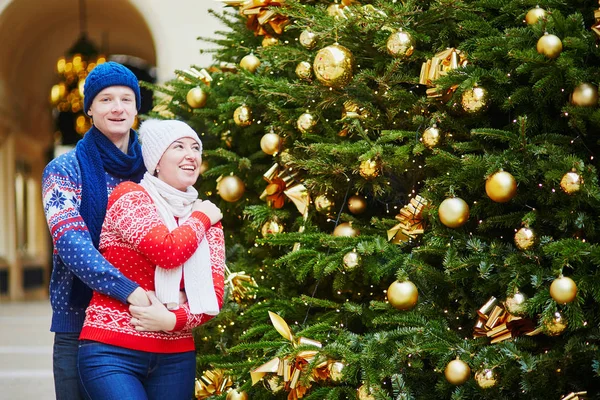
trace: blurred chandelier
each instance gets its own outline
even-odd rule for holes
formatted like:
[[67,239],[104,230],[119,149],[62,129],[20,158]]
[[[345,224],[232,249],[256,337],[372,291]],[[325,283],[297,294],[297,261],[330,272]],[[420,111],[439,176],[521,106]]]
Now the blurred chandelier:
[[50,99],[52,106],[60,113],[69,113],[76,114],[75,119],[75,129],[77,133],[83,134],[90,128],[90,121],[83,109],[83,91],[85,79],[90,71],[98,64],[106,62],[106,57],[100,54],[94,45],[87,37],[85,4],[85,0],[79,0],[79,12],[80,32],[77,40],[64,56],[59,58],[56,65],[56,71],[59,77],[59,82],[51,88]]

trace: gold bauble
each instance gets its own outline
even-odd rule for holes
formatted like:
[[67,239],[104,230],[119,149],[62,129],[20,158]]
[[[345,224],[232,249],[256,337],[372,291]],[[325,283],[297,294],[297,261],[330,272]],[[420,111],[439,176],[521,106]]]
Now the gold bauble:
[[439,129],[435,125],[433,126],[428,128],[423,132],[422,139],[423,144],[428,148],[433,148],[438,145],[441,139],[441,133]]
[[365,385],[361,385],[357,390],[357,398],[360,400],[375,400],[375,397],[371,394],[371,390]]
[[515,178],[510,173],[503,171],[498,171],[487,178],[485,186],[486,193],[490,199],[496,202],[502,203],[510,201],[517,193],[517,184]]
[[461,102],[462,108],[468,113],[477,113],[487,108],[488,104],[488,95],[487,90],[481,87],[475,87],[462,93]]
[[545,33],[538,41],[536,46],[538,54],[542,54],[551,59],[557,58],[562,51],[563,46],[561,39],[554,35]]
[[210,167],[208,161],[204,160],[202,160],[200,167],[200,174],[202,174],[207,171]]
[[186,96],[186,100],[189,106],[193,108],[201,108],[205,106],[208,97],[206,93],[199,87],[194,87],[188,91]]
[[508,312],[513,315],[518,316],[523,315],[525,308],[527,298],[523,293],[517,292],[505,300],[505,307]]
[[448,382],[454,385],[461,385],[469,379],[471,374],[471,370],[468,364],[461,360],[457,359],[450,362],[446,367],[444,373],[446,378]]
[[332,381],[337,382],[341,381],[343,374],[343,369],[345,368],[345,364],[341,362],[337,361],[332,363],[328,365],[328,367]]
[[229,175],[221,178],[217,184],[217,191],[220,196],[224,201],[231,202],[235,202],[239,200],[244,195],[245,189],[245,185],[243,181],[238,177],[234,175]]
[[265,36],[262,41],[262,46],[265,47],[273,46],[279,44],[279,39],[275,37],[269,36]]
[[244,391],[238,390],[240,389],[230,389],[227,394],[226,399],[227,400],[248,400],[249,398],[248,394]]
[[313,64],[313,68],[316,78],[325,86],[336,88],[341,88],[350,82],[353,76],[354,60],[354,56],[347,48],[336,43],[319,50],[316,55]]
[[235,124],[242,127],[248,126],[252,124],[252,110],[247,105],[243,105],[235,109],[233,116]]
[[521,250],[527,250],[533,247],[537,242],[537,236],[533,230],[527,227],[522,227],[516,232],[514,237],[515,245]]
[[308,81],[312,79],[312,67],[310,63],[306,61],[301,61],[296,67],[295,72],[298,77],[299,78]]
[[313,32],[306,30],[305,30],[300,34],[299,39],[299,41],[302,46],[308,49],[310,49],[314,48],[317,42],[317,36]]
[[359,254],[354,250],[352,250],[344,255],[343,259],[344,269],[347,270],[352,270],[359,266],[361,262],[361,258]]
[[381,166],[379,161],[369,159],[367,160],[361,161],[359,168],[359,172],[362,177],[369,180],[373,179],[379,175],[381,171]]
[[353,214],[356,215],[362,214],[366,209],[367,207],[366,198],[365,200],[364,196],[358,195],[354,195],[349,198],[347,203],[349,211]]
[[399,310],[410,310],[418,303],[418,290],[414,283],[407,281],[395,281],[387,288],[387,298],[390,304],[395,308]]
[[250,54],[243,57],[239,64],[241,68],[246,70],[252,73],[254,73],[259,66],[260,66],[261,62],[254,54]]
[[390,54],[395,57],[409,57],[414,51],[414,42],[412,36],[408,33],[400,30],[391,34],[388,38],[386,46],[389,53]]
[[459,227],[466,223],[470,214],[470,210],[468,204],[460,198],[454,197],[456,198],[448,198],[443,201],[438,208],[439,218],[442,223],[448,227],[453,228]]
[[333,232],[333,236],[338,237],[353,237],[358,236],[360,232],[359,230],[352,227],[351,223],[347,222],[343,222],[345,223],[341,223],[337,226],[335,228]]
[[276,234],[281,233],[285,230],[284,229],[283,225],[275,218],[264,223],[261,229],[261,233],[263,237],[267,236],[269,234]]
[[567,322],[561,314],[560,312],[555,312],[553,316],[550,320],[546,320],[544,323],[545,333],[550,336],[557,336],[561,334],[567,327]]
[[345,5],[335,3],[328,6],[326,11],[329,16],[336,18],[342,17],[343,18],[347,18],[345,15],[345,9],[344,11]]
[[571,102],[573,105],[586,107],[589,106],[596,106],[598,103],[598,90],[596,86],[588,83],[582,83],[575,88],[571,96]]
[[573,171],[565,174],[560,181],[560,185],[563,190],[568,194],[572,194],[578,192],[580,189],[580,185],[583,183],[580,175]]
[[546,14],[545,10],[541,8],[536,6],[536,8],[534,8],[528,11],[525,17],[525,20],[527,24],[532,25],[536,24],[540,18],[545,18]]
[[335,204],[334,200],[329,197],[325,194],[324,194],[317,196],[314,201],[315,207],[317,211],[323,214],[328,214],[332,211]]
[[316,124],[317,123],[315,118],[312,114],[308,113],[303,113],[298,119],[296,124],[298,129],[301,133],[306,133],[311,131]]
[[495,372],[491,369],[484,369],[475,373],[475,379],[477,383],[482,389],[486,389],[495,386],[497,382]]
[[569,303],[576,299],[578,289],[576,283],[572,279],[568,277],[560,276],[559,278],[555,279],[552,283],[550,287],[550,295],[556,302],[560,304],[564,304]]
[[273,155],[277,153],[280,149],[281,145],[281,138],[278,134],[274,133],[267,133],[261,138],[260,142],[260,146],[263,152],[269,155]]

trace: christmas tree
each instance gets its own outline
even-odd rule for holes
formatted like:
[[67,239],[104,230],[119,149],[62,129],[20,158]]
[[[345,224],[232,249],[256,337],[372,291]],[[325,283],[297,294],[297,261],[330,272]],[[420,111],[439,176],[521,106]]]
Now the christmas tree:
[[600,11],[593,1],[465,0],[399,1],[221,0],[230,7],[216,15],[227,28],[206,40],[216,45],[214,64],[177,71],[178,79],[153,89],[162,94],[151,115],[186,120],[203,136],[205,164],[199,190],[222,206],[227,241],[228,299],[220,315],[196,331],[198,354],[197,398],[308,399],[570,399],[599,396],[600,285],[600,190],[596,169],[600,120],[598,106]]

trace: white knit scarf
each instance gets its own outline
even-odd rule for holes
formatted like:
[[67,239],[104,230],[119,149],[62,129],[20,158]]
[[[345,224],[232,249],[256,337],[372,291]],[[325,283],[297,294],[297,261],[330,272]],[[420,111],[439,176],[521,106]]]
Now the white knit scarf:
[[[209,246],[205,237],[203,238],[194,254],[181,266],[171,269],[167,269],[157,266],[155,270],[155,288],[157,298],[164,304],[179,303],[179,296],[180,284],[183,272],[186,293],[191,313],[200,314],[218,315],[219,309],[212,278],[212,272]],[[148,193],[153,200],[161,217],[167,228],[171,231],[178,227],[176,217],[180,224],[186,221],[192,213],[192,207],[199,194],[192,186],[188,187],[186,192],[180,191],[146,172],[140,184]]]

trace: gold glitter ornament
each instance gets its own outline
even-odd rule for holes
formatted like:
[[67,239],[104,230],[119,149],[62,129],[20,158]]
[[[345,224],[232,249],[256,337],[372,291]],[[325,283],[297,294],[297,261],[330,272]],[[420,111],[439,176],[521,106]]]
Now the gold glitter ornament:
[[312,114],[307,112],[299,116],[296,126],[301,133],[307,133],[311,131],[316,125],[316,119]]
[[568,194],[572,194],[578,192],[580,189],[580,187],[583,182],[579,174],[574,171],[572,171],[565,174],[560,181],[560,185],[564,192]]
[[206,93],[199,87],[194,87],[187,92],[186,99],[187,104],[191,107],[195,109],[204,107],[207,101],[208,97]]
[[260,146],[263,152],[269,155],[273,155],[277,153],[280,149],[281,145],[281,138],[277,133],[270,133],[264,134],[260,141]]
[[461,198],[454,197],[445,199],[440,205],[438,209],[439,220],[446,226],[450,228],[456,228],[461,226],[466,223],[469,218],[470,212],[468,204]]
[[546,11],[540,7],[536,6],[535,8],[529,10],[525,16],[525,20],[528,25],[532,25],[536,24],[539,20],[546,17]]
[[265,36],[262,41],[261,43],[263,47],[267,47],[277,45],[279,44],[279,39],[275,37],[271,36]]
[[343,222],[336,226],[333,232],[333,236],[338,237],[354,237],[359,235],[360,231],[359,230],[352,227],[351,223],[347,222]]
[[381,163],[376,160],[369,159],[367,160],[361,161],[359,168],[359,172],[362,177],[368,180],[373,179],[379,175],[381,171]]
[[488,104],[488,95],[487,90],[481,87],[474,87],[474,88],[464,91],[461,97],[461,103],[463,110],[470,114],[474,114],[482,111],[487,108]]
[[444,374],[448,382],[454,385],[461,385],[465,383],[469,379],[471,375],[471,370],[468,364],[461,360],[457,359],[452,361],[445,367]]
[[546,33],[538,40],[536,47],[538,53],[546,56],[551,59],[555,59],[561,54],[563,47],[561,39],[554,35]]
[[313,62],[313,69],[317,80],[327,87],[341,88],[348,84],[352,79],[353,75],[354,61],[354,57],[350,51],[345,47],[336,43],[318,51]]
[[252,124],[252,112],[251,108],[246,105],[243,105],[235,109],[233,116],[234,121],[236,125],[243,127],[248,126]]
[[353,214],[356,215],[362,214],[366,209],[367,207],[366,198],[365,200],[364,196],[358,195],[354,195],[349,198],[347,203],[349,211]]
[[575,88],[571,96],[570,100],[573,105],[586,107],[590,106],[594,106],[598,105],[598,90],[596,86],[592,84],[586,83],[582,83]]
[[436,125],[432,125],[434,126],[428,128],[423,132],[422,137],[422,142],[426,147],[430,149],[436,147],[440,142],[442,137],[441,133],[439,129]]
[[302,79],[303,80],[310,81],[312,78],[312,67],[310,63],[306,61],[301,61],[296,67],[295,72],[298,78]]
[[570,277],[565,277],[561,275],[561,276],[553,281],[550,287],[550,295],[557,303],[562,304],[566,304],[571,302],[575,300],[577,295],[578,289],[576,284]]
[[226,400],[248,400],[249,398],[247,393],[238,389],[232,389],[228,391],[226,398]]
[[264,237],[270,234],[276,234],[281,233],[285,230],[284,229],[283,225],[275,218],[274,218],[264,223],[261,229],[261,233],[263,237]]
[[525,310],[525,306],[527,299],[525,295],[517,291],[516,293],[509,297],[505,301],[505,307],[508,312],[513,315],[518,316],[523,315]]
[[498,171],[487,178],[485,186],[486,193],[490,199],[496,202],[502,203],[510,201],[517,193],[517,184],[515,178],[510,173],[503,171]]
[[317,196],[314,201],[314,204],[317,211],[323,214],[328,214],[332,211],[335,204],[334,200],[330,198],[327,194],[324,194]]
[[408,281],[395,281],[387,288],[387,298],[390,304],[395,308],[399,310],[410,310],[418,303],[418,290],[414,283]]
[[239,200],[243,195],[245,191],[245,185],[243,181],[238,177],[234,175],[230,175],[228,176],[222,177],[217,180],[217,191],[220,196],[224,201],[231,202],[235,202]]
[[475,373],[475,380],[479,386],[483,389],[487,389],[495,386],[497,382],[495,372],[491,369],[484,369]]
[[314,48],[317,42],[317,38],[316,34],[310,31],[306,30],[305,30],[303,31],[302,31],[299,37],[299,41],[301,45],[307,49],[311,49]]
[[259,66],[260,66],[261,62],[254,54],[250,54],[243,57],[239,64],[241,68],[246,70],[252,73],[254,73]]
[[567,327],[567,322],[564,318],[560,312],[555,312],[553,316],[550,320],[546,320],[544,323],[544,331],[547,335],[552,336],[557,336],[561,334]]
[[516,232],[514,237],[515,245],[521,250],[527,250],[533,247],[537,242],[537,236],[533,230],[527,227],[522,227]]
[[408,57],[413,54],[414,50],[414,42],[412,37],[409,33],[399,30],[399,31],[392,33],[388,38],[386,45],[388,51],[392,56],[397,57]]
[[342,260],[345,268],[344,269],[349,271],[354,269],[358,266],[359,266],[361,262],[361,258],[359,254],[354,250],[351,251],[345,254]]

